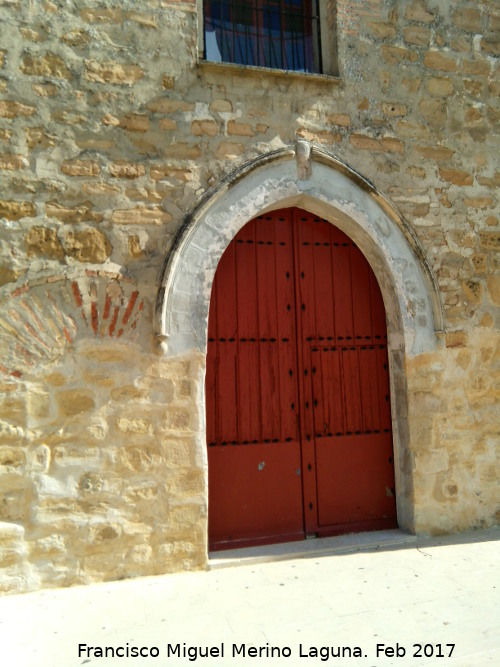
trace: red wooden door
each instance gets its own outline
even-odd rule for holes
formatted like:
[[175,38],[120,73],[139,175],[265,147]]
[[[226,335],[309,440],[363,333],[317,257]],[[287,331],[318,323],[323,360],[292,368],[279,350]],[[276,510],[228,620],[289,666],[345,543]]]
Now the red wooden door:
[[303,538],[309,534],[323,535],[396,526],[385,314],[380,292],[370,266],[351,240],[335,227],[300,209],[287,209],[262,216],[247,224],[236,236],[220,260],[213,285],[209,319],[206,388],[209,485],[209,540],[211,549]]

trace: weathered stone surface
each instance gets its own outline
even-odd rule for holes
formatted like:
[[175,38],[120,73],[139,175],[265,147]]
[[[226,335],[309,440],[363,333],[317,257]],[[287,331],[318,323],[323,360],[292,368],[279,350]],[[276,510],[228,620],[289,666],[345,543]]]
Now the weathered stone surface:
[[418,54],[412,50],[394,46],[382,45],[382,55],[386,63],[392,65],[407,61],[412,62],[416,62],[418,59]]
[[141,68],[136,65],[130,64],[123,64],[116,62],[112,62],[100,63],[94,60],[88,60],[85,64],[85,75],[86,79],[93,82],[119,84],[131,85],[143,77],[143,72]]
[[90,392],[82,390],[65,390],[65,391],[57,393],[56,397],[60,415],[64,417],[68,417],[88,412],[94,407],[95,403],[93,396]]
[[21,68],[21,72],[26,75],[60,78],[70,80],[72,76],[63,59],[59,56],[53,53],[48,52],[41,56],[37,56],[30,54],[26,54],[22,61]]
[[493,207],[495,203],[495,199],[490,196],[481,196],[483,197],[467,198],[464,199],[464,205],[469,208],[482,209],[489,208]]
[[25,217],[34,217],[36,213],[34,205],[29,202],[22,202],[0,199],[0,217],[10,220],[18,220]]
[[236,142],[221,142],[218,147],[215,154],[215,158],[222,159],[229,158],[229,159],[237,157],[243,154],[245,149],[243,144]]
[[442,126],[445,124],[447,117],[447,108],[444,103],[437,99],[422,99],[418,106],[419,111],[423,118],[432,126]]
[[46,203],[46,213],[48,217],[52,217],[66,223],[77,223],[86,221],[101,222],[103,218],[103,215],[92,211],[93,207],[93,203],[89,201],[88,202],[84,202],[73,207],[66,207],[55,201]]
[[252,137],[255,133],[250,123],[243,123],[235,121],[229,121],[227,125],[227,135],[245,136]]
[[33,115],[37,112],[36,108],[30,105],[26,105],[21,102],[9,100],[0,100],[0,117],[8,118],[12,119],[20,116],[24,116],[28,117]]
[[150,102],[147,106],[148,110],[154,113],[164,114],[168,114],[180,112],[186,112],[193,111],[195,107],[194,103],[182,100],[173,99],[166,97],[162,97]]
[[81,186],[82,192],[85,196],[105,197],[109,197],[110,195],[114,195],[120,192],[119,188],[116,184],[99,181],[95,181],[83,182]]
[[93,8],[87,7],[82,9],[80,13],[83,20],[90,23],[105,24],[121,23],[124,19],[124,13],[121,9],[109,8]]
[[429,28],[421,26],[409,26],[403,30],[404,37],[406,42],[413,45],[422,46],[428,46],[430,42],[431,38],[431,31]]
[[57,230],[41,226],[33,226],[30,230],[26,237],[26,250],[28,255],[32,255],[45,256],[59,259],[63,257],[64,253],[61,242],[57,235]]
[[61,167],[61,171],[68,176],[94,176],[100,174],[100,167],[98,163],[90,160],[78,159],[72,160],[65,160]]
[[159,124],[160,130],[165,131],[172,131],[176,129],[177,129],[177,122],[168,118],[162,118],[159,122]]
[[7,266],[2,265],[0,268],[0,287],[8,283],[16,281],[19,273],[12,269]]
[[407,115],[408,111],[407,105],[395,103],[386,103],[388,102],[382,104],[382,109],[385,115],[389,117],[399,117]]
[[326,121],[333,125],[337,125],[343,127],[350,127],[351,123],[351,120],[348,114],[333,114],[326,117]]
[[393,23],[380,21],[368,21],[367,25],[369,33],[378,39],[389,39],[395,37],[397,32],[396,27]]
[[379,139],[360,134],[352,134],[350,137],[350,143],[356,148],[373,151],[404,153],[404,143],[396,138],[386,137]]
[[0,396],[0,403],[2,418],[2,420],[15,426],[24,426],[26,422],[26,402],[21,397],[17,398],[14,396],[6,395],[8,396]]
[[450,332],[446,334],[446,347],[451,348],[461,347],[466,347],[468,340],[468,336],[466,332],[462,331],[457,331],[455,332]]
[[428,80],[428,87],[429,93],[436,96],[447,97],[453,94],[454,90],[454,85],[452,79],[444,77],[433,77]]
[[488,76],[491,68],[490,63],[486,60],[464,60],[462,64],[463,69],[465,73],[471,75]]
[[297,135],[304,139],[320,144],[334,144],[342,142],[342,136],[339,132],[323,131],[315,131],[313,132],[302,128],[298,130]]
[[166,166],[156,166],[151,168],[150,175],[153,180],[172,179],[180,182],[187,183],[191,181],[193,177],[193,170],[189,168],[182,168]]
[[142,133],[147,132],[150,128],[150,124],[149,117],[144,114],[129,114],[124,116],[119,120],[118,125],[122,128],[128,131],[133,132],[137,132]]
[[212,112],[216,112],[220,113],[227,112],[233,112],[233,106],[230,100],[222,98],[218,98],[220,99],[215,99],[211,102],[209,107]]
[[435,13],[428,9],[427,3],[422,0],[415,0],[406,6],[405,17],[407,20],[427,24],[433,23],[436,17]]
[[191,131],[194,136],[201,136],[205,135],[215,137],[218,133],[218,126],[216,122],[212,120],[196,120],[191,123]]
[[59,91],[59,85],[50,83],[32,83],[32,90],[39,96],[43,98],[48,98],[53,97],[57,95]]
[[472,280],[468,280],[463,282],[462,287],[465,297],[470,301],[477,304],[481,302],[482,298],[482,287],[480,283],[476,281]]
[[454,25],[460,29],[469,32],[475,33],[481,31],[481,15],[480,10],[476,7],[465,7],[453,13],[452,18]]
[[396,123],[397,132],[398,136],[403,137],[408,137],[416,139],[428,139],[429,135],[429,128],[425,124],[421,123],[410,122],[405,120],[401,121],[401,120]]
[[33,149],[38,147],[42,148],[46,148],[54,146],[56,141],[54,137],[46,132],[41,128],[26,128],[26,142],[29,149]]
[[74,47],[81,48],[85,47],[89,42],[91,38],[89,32],[81,28],[72,30],[61,37],[62,41],[70,46]]
[[444,72],[457,72],[457,65],[456,61],[452,58],[445,56],[437,51],[428,51],[424,57],[424,65],[432,69],[436,69],[440,70]]
[[428,158],[436,161],[437,162],[444,161],[448,161],[452,157],[455,152],[454,150],[445,147],[435,146],[421,146],[416,149],[418,153],[422,155],[424,158]]
[[105,234],[99,230],[90,228],[85,230],[74,232],[69,232],[65,237],[64,241],[66,254],[80,262],[89,263],[103,263],[110,256],[112,249],[111,245]]
[[119,162],[111,163],[108,168],[111,175],[118,178],[123,178],[132,179],[137,178],[144,175],[146,172],[144,165],[135,163],[132,163],[124,161]]
[[[24,531],[22,527],[5,522],[0,523],[0,568],[6,568],[10,566],[17,565],[22,569],[26,561],[27,551],[24,541]],[[18,574],[18,578],[14,577],[9,581],[9,577],[0,579],[0,592],[18,592],[22,591],[22,583],[17,579],[22,579]],[[19,573],[23,573],[23,568]]]
[[21,468],[25,465],[25,453],[21,448],[5,447],[0,447],[0,471],[3,473],[11,471],[16,471],[16,469]]
[[459,186],[472,185],[473,183],[473,179],[472,175],[464,171],[457,169],[450,169],[440,168],[439,173],[440,177],[444,180]]
[[25,158],[21,155],[15,154],[0,154],[0,170],[18,170],[22,169],[26,166],[27,162]]
[[488,294],[493,304],[500,305],[500,276],[489,276],[487,279]]
[[122,225],[135,224],[141,225],[148,224],[154,224],[158,225],[167,223],[172,220],[172,215],[158,208],[150,208],[140,207],[135,209],[119,210],[112,212],[111,221],[114,223]]
[[495,37],[486,37],[481,40],[481,50],[485,53],[494,56],[500,56],[500,38],[497,34]]
[[495,232],[481,231],[479,234],[479,243],[482,248],[489,249],[493,249],[497,250],[500,249],[500,231]]
[[129,254],[131,258],[135,259],[139,259],[144,256],[144,252],[141,246],[139,237],[137,235],[133,235],[128,237],[128,242]]
[[166,147],[165,150],[166,157],[175,160],[195,160],[201,156],[201,150],[199,145],[184,142],[182,143],[178,143],[172,144]]

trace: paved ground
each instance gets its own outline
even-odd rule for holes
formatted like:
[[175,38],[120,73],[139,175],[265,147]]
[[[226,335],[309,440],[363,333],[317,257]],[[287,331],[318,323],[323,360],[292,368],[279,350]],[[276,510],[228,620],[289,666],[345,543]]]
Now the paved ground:
[[[147,578],[0,598],[0,664],[10,667],[73,667],[78,665],[132,667],[255,665],[365,667],[399,666],[404,667],[467,667],[500,666],[500,529],[443,538],[414,540],[397,533],[372,534],[369,542],[349,542],[349,538],[321,542],[321,552],[306,552],[301,558],[275,551],[273,563],[232,557],[232,566],[203,572]],[[95,647],[124,647],[124,651],[142,647],[148,657],[99,657],[94,649],[79,651],[79,644]],[[213,657],[196,656],[196,648],[209,646]],[[252,657],[252,649],[262,652],[260,657]],[[216,564],[227,564],[227,556]]]

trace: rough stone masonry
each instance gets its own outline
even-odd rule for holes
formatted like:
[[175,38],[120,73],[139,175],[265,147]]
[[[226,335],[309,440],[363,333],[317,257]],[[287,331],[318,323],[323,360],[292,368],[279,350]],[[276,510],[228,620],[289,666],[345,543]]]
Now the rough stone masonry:
[[411,531],[437,533],[497,525],[500,519],[500,239],[498,191],[500,184],[500,7],[497,0],[340,0],[322,3],[331,30],[336,30],[338,77],[288,73],[206,63],[198,57],[198,5],[193,0],[0,0],[0,591],[10,592],[206,567],[207,559],[207,470],[203,445],[205,341],[177,354],[165,353],[154,326],[155,303],[174,238],[191,214],[237,170],[303,140],[356,171],[391,203],[411,232],[436,283],[442,322],[433,350],[419,355],[402,350],[397,371],[408,412],[398,416],[407,442],[400,464],[413,483],[405,492],[412,509]]

